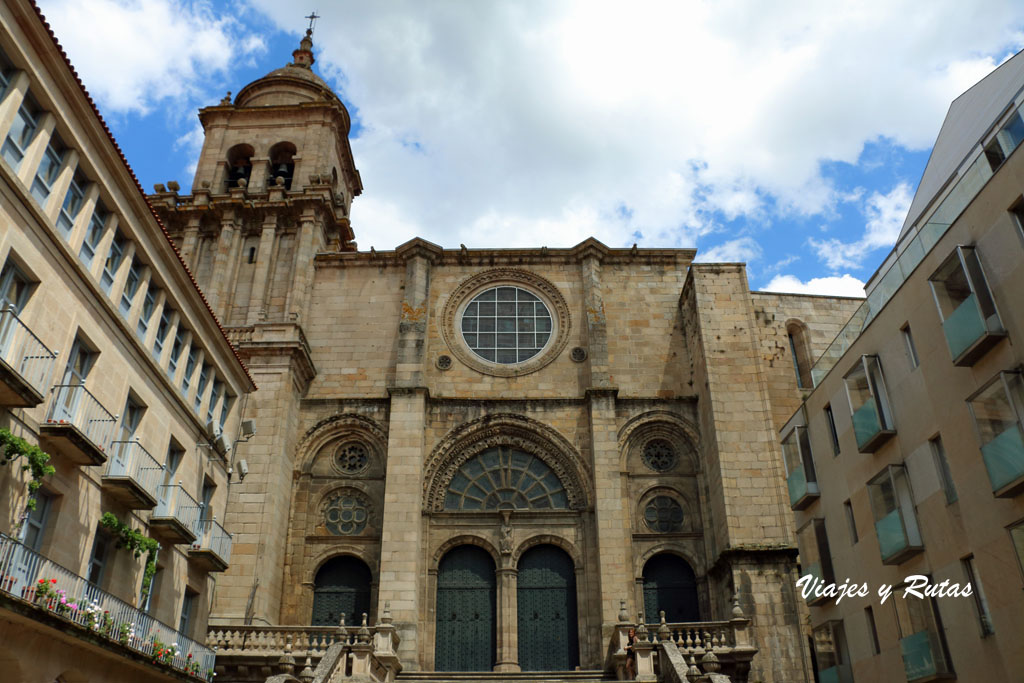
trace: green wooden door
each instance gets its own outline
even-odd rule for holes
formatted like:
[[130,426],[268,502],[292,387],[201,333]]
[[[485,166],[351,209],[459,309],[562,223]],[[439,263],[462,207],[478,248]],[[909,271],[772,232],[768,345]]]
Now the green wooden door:
[[347,555],[330,559],[318,572],[315,579],[314,597],[311,624],[315,626],[338,626],[341,613],[346,614],[346,624],[351,625],[361,624],[361,614],[370,612],[370,598],[371,576],[369,568],[359,559]]
[[437,622],[435,656],[435,671],[489,671],[493,669],[496,648],[495,609],[496,585],[494,563],[487,551],[475,546],[460,546],[447,553],[441,561],[438,572],[437,604],[436,613]]
[[667,623],[675,623],[700,621],[698,598],[695,575],[689,564],[678,556],[665,553],[653,556],[645,565],[643,573],[644,619],[648,624],[658,623],[660,611],[665,611]]
[[553,546],[543,545],[528,550],[521,558],[518,567],[517,595],[518,617],[518,653],[520,668],[525,671],[566,671],[574,669],[579,663],[579,650],[575,574],[573,562],[565,552]]

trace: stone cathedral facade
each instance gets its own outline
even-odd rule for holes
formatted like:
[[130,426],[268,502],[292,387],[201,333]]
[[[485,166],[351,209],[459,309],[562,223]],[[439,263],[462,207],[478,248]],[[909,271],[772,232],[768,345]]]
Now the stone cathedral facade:
[[[590,238],[573,248],[447,249],[417,238],[391,250],[358,251],[349,210],[364,188],[348,140],[350,118],[340,99],[313,71],[312,39],[308,34],[288,64],[199,113],[206,137],[190,196],[159,186],[149,198],[259,387],[241,408],[257,434],[234,449],[234,470],[245,478],[231,487],[225,524],[234,541],[231,565],[217,582],[210,613],[210,629],[267,625],[323,626],[379,622],[387,609],[400,637],[398,653],[404,671],[463,670],[491,671],[605,669],[613,630],[620,621],[688,623],[730,619],[736,604],[751,621],[755,648],[748,679],[777,682],[812,680],[805,609],[793,586],[800,572],[778,432],[800,404],[811,359],[821,353],[857,306],[858,300],[750,292],[743,264],[694,264],[694,249],[615,249]],[[373,225],[362,225],[361,237],[372,243]]]

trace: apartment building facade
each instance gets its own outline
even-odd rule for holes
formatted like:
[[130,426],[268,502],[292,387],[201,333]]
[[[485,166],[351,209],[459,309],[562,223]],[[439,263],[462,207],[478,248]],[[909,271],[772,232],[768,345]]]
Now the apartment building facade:
[[[126,681],[212,678],[213,652],[204,646],[207,617],[218,577],[230,563],[231,534],[223,528],[234,446],[241,436],[239,420],[246,397],[255,387],[156,216],[80,81],[33,3],[17,0],[0,6],[0,323],[0,426],[6,446],[0,471],[0,660],[6,680]],[[48,454],[53,473],[39,472],[38,490],[32,491],[33,469],[21,467],[38,456],[37,448]]]
[[[812,368],[814,388],[780,433],[786,463],[790,504],[794,508],[802,571],[826,582],[868,584],[869,595],[838,600],[813,595],[809,599],[818,681],[927,681],[954,678],[967,681],[1017,681],[1024,666],[1024,465],[1021,337],[1024,333],[1024,227],[1021,198],[1024,158],[1017,149],[1024,138],[1024,57],[1019,53],[952,103],[895,249],[868,284],[868,298]],[[902,596],[917,575],[936,585],[972,586],[972,596]],[[883,605],[876,591],[883,584],[897,587]]]

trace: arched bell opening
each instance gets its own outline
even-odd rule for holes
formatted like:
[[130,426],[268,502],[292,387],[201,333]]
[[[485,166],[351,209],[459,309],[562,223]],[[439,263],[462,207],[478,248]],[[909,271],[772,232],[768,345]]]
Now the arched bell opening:
[[311,626],[338,626],[342,612],[346,615],[346,624],[350,625],[361,624],[362,613],[370,614],[370,603],[372,576],[369,567],[360,559],[346,555],[329,559],[317,572],[314,583],[314,593]]
[[227,183],[227,188],[240,187],[244,187],[248,185],[251,179],[252,163],[252,158],[255,152],[252,146],[247,144],[238,144],[229,149],[227,155],[228,170]]
[[297,152],[295,145],[289,142],[280,142],[271,147],[269,152],[270,166],[271,185],[277,185],[279,177],[285,188],[290,190],[292,185],[292,180],[294,175],[295,165],[294,158]]

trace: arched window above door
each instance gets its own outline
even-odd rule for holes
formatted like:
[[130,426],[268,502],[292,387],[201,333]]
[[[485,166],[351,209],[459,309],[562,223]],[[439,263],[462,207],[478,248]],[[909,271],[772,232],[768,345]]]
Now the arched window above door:
[[463,463],[454,474],[447,489],[444,505],[444,510],[559,509],[568,509],[569,498],[564,485],[555,472],[541,459],[529,453],[507,446],[499,446],[485,450]]

